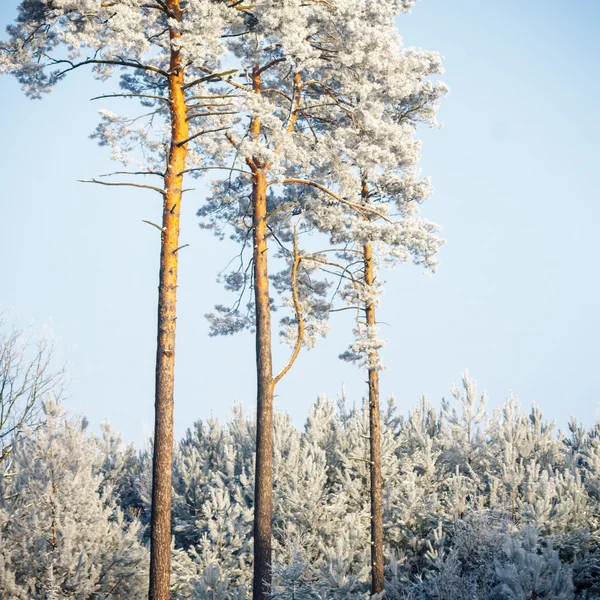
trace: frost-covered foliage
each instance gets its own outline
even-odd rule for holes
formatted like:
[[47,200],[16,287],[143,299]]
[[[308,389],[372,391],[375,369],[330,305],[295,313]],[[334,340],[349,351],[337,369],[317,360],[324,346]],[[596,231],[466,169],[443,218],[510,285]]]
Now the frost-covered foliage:
[[[281,338],[292,345],[297,342],[299,313],[304,321],[303,342],[309,347],[328,330],[327,318],[331,305],[329,272],[337,270],[325,237],[307,235],[319,230],[344,249],[342,264],[354,247],[367,242],[378,245],[377,255],[392,263],[411,260],[433,270],[440,242],[435,225],[418,216],[418,204],[430,194],[430,182],[416,171],[420,145],[414,134],[418,122],[434,126],[437,104],[447,87],[433,79],[442,69],[438,53],[404,47],[394,24],[395,16],[412,8],[413,0],[261,1],[250,3],[207,0],[187,0],[175,9],[168,3],[137,0],[23,0],[5,42],[0,42],[0,71],[14,74],[30,97],[41,97],[72,71],[87,67],[99,81],[114,78],[102,100],[115,103],[113,97],[138,99],[144,114],[125,115],[119,99],[114,110],[100,109],[100,121],[92,137],[109,148],[113,159],[130,167],[111,176],[165,177],[168,151],[175,144],[187,148],[183,173],[212,176],[214,190],[199,212],[203,225],[223,238],[225,231],[240,244],[240,259],[222,278],[226,288],[239,294],[232,307],[219,305],[209,317],[212,333],[230,334],[253,326],[252,278],[246,255],[252,248],[253,212],[251,194],[255,170],[263,172],[268,190],[268,230],[278,260],[274,275],[274,306],[282,307]],[[172,140],[174,95],[170,87],[175,70],[172,64],[174,50],[184,66],[180,90],[186,110],[187,139]],[[375,331],[358,324],[351,358],[374,347]],[[343,295],[354,306],[360,296],[378,291],[353,282]],[[292,228],[298,229],[299,272],[292,278]],[[161,186],[103,179],[104,185],[135,185],[162,192]],[[298,298],[292,299],[291,287],[297,287]]]
[[413,600],[449,600],[467,597],[475,599],[498,600],[546,599],[565,600],[575,598],[571,566],[561,562],[558,552],[553,549],[551,543],[540,545],[538,534],[532,526],[528,525],[520,532],[511,534],[502,519],[473,514],[467,520],[456,523],[453,529],[452,547],[443,556],[437,555],[432,562],[426,578],[407,586],[401,586],[394,582],[390,596]]
[[[323,152],[310,177],[326,187],[313,190],[314,201],[308,203],[307,218],[313,227],[329,236],[336,260],[330,258],[328,268],[338,269],[345,282],[340,295],[343,302],[356,309],[355,340],[340,358],[358,362],[366,369],[382,368],[378,351],[384,344],[379,334],[377,324],[368,322],[363,313],[366,307],[377,308],[383,289],[383,280],[379,273],[382,267],[391,267],[411,261],[432,273],[438,265],[437,253],[443,242],[438,236],[438,226],[419,215],[419,206],[430,196],[432,188],[428,178],[421,178],[417,169],[420,145],[415,133],[418,124],[437,126],[436,115],[440,99],[447,91],[447,86],[431,79],[444,71],[438,53],[404,47],[392,22],[364,19],[363,32],[369,41],[368,51],[363,48],[340,82],[344,95],[343,109],[335,112],[324,136]],[[372,256],[368,274],[365,255],[366,248]],[[349,46],[344,53],[345,60],[354,55]]]
[[67,418],[58,404],[49,401],[44,405],[46,421],[33,435],[18,442],[8,464],[4,464],[0,480],[0,597],[17,600],[39,600],[69,598],[141,599],[146,596],[147,551],[141,543],[138,520],[126,520],[117,504],[115,489],[102,473],[106,465],[95,438],[87,434],[85,421]]
[[[536,407],[524,412],[512,393],[499,411],[485,411],[487,396],[479,392],[475,381],[465,372],[460,387],[452,387],[452,399],[437,411],[424,396],[405,418],[399,415],[392,400],[382,415],[382,450],[387,598],[400,600],[505,599],[600,599],[600,592],[598,423],[589,431],[573,421],[567,434],[558,433]],[[150,465],[147,456],[121,444],[112,427],[104,424],[101,439],[88,436],[82,422],[66,419],[56,407],[47,406],[47,423],[34,437],[19,444],[0,486],[2,493],[0,539],[0,597],[28,598],[61,597],[85,598],[91,585],[106,598],[142,598],[146,555],[137,529],[146,529]],[[287,415],[276,414],[274,449],[274,556],[272,597],[279,600],[337,600],[369,597],[369,536],[367,407],[321,398],[311,407],[304,429],[298,430]],[[246,600],[251,586],[255,424],[237,405],[226,425],[214,419],[193,424],[176,448],[174,471],[173,599]]]
[[[102,486],[107,486],[112,492],[112,496],[123,513],[124,518],[129,521],[139,521],[144,526],[149,523],[150,515],[151,480],[151,454],[148,450],[136,451],[133,444],[123,445],[122,439],[109,422],[105,421],[101,425],[101,436],[96,441],[101,460],[100,465],[100,472],[103,481]],[[143,529],[144,539],[149,532]]]
[[[487,395],[478,391],[476,382],[465,372],[460,387],[452,387],[452,399],[436,410],[424,396],[405,418],[398,415],[393,401],[382,414],[382,453],[387,597],[392,599],[447,600],[455,597],[488,600],[503,598],[600,598],[598,463],[598,427],[588,431],[573,423],[569,437],[557,432],[536,407],[524,412],[512,393],[499,411],[486,411]],[[320,398],[312,407],[303,430],[298,430],[286,415],[276,414],[274,449],[274,532],[273,599],[322,599],[369,598],[370,570],[368,476],[368,408]],[[254,423],[236,406],[226,426],[215,420],[195,423],[177,447],[174,475],[175,505],[174,591],[177,598],[245,599],[252,577],[252,531]]]
[[[231,25],[242,19],[242,14],[225,3],[208,0],[186,0],[184,10],[177,14],[164,2],[148,2],[136,0],[24,0],[18,6],[16,20],[7,28],[8,38],[0,43],[0,73],[9,73],[17,78],[28,96],[38,98],[52,90],[55,85],[75,70],[89,69],[97,80],[106,81],[106,92],[99,99],[118,108],[118,112],[101,107],[99,124],[91,137],[111,150],[112,159],[130,167],[129,174],[163,177],[172,136],[170,106],[173,51],[177,51],[185,67],[182,82],[188,113],[187,161],[189,168],[202,166],[200,147],[203,131],[225,128],[232,113],[226,99],[205,97],[206,70],[216,69],[227,50],[223,36]],[[143,109],[129,116],[125,104],[128,99],[136,99]],[[109,180],[102,180],[109,185],[115,185]]]
[[9,314],[0,309],[0,464],[9,457],[16,441],[21,437],[33,431],[39,425],[43,401],[49,397],[60,400],[65,382],[65,370],[54,368],[55,344],[49,331],[45,329],[37,340],[31,336],[31,332],[18,328]]
[[[391,264],[411,260],[433,270],[440,241],[436,235],[437,227],[418,216],[418,205],[430,193],[430,183],[416,172],[420,145],[414,136],[418,122],[434,125],[438,101],[447,87],[431,79],[442,71],[439,54],[403,46],[393,18],[411,8],[414,2],[351,0],[329,2],[293,0],[283,3],[265,1],[254,3],[239,31],[233,28],[229,45],[233,65],[246,79],[215,83],[215,92],[236,94],[237,117],[225,136],[219,136],[205,146],[211,169],[226,169],[226,176],[215,179],[209,200],[198,210],[202,225],[222,237],[228,235],[240,245],[240,255],[221,279],[226,289],[236,293],[236,301],[230,306],[219,305],[208,316],[213,334],[231,334],[254,326],[253,283],[251,265],[255,174],[260,170],[268,189],[266,222],[277,268],[273,276],[273,308],[282,308],[281,337],[290,344],[296,344],[301,320],[303,343],[310,348],[328,330],[327,321],[337,286],[331,291],[332,275],[350,283],[343,291],[343,298],[353,306],[363,304],[366,297],[380,292],[356,279],[356,251],[366,242],[378,245],[378,254]],[[348,358],[363,357],[377,344],[376,327],[367,328],[358,322],[355,343]],[[296,278],[292,267],[295,257],[298,263]],[[295,287],[299,296],[294,300],[291,290]]]
[[545,599],[565,600],[573,597],[573,586],[571,569],[561,563],[558,552],[554,551],[551,544],[538,549],[538,536],[534,528],[528,525],[523,533],[523,540],[515,538],[506,541],[504,549],[504,556],[499,561],[496,571],[498,582],[493,593],[494,598],[511,600],[531,597]]

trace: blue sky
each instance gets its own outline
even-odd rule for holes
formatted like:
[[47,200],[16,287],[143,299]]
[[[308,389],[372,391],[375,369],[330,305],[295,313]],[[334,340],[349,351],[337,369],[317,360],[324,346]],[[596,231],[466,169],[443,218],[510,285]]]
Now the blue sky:
[[[422,172],[432,176],[436,193],[423,209],[426,216],[442,225],[445,240],[440,269],[434,277],[423,276],[416,267],[405,266],[390,273],[381,312],[383,335],[390,341],[383,355],[389,369],[382,374],[382,392],[395,395],[401,412],[407,412],[422,391],[438,403],[467,366],[496,406],[513,390],[527,407],[533,402],[563,427],[572,414],[589,426],[600,413],[598,342],[600,334],[597,227],[600,217],[598,190],[600,123],[595,110],[600,91],[598,73],[600,6],[596,1],[422,0],[412,13],[397,20],[406,44],[437,50],[445,57],[445,79],[452,91],[440,110],[441,129],[423,131]],[[0,205],[0,253],[4,257],[0,289],[0,304],[14,308],[24,321],[40,326],[50,319],[73,378],[68,407],[87,414],[95,429],[106,416],[130,440],[142,443],[152,429],[157,275],[159,240],[157,231],[141,220],[160,220],[160,200],[142,191],[88,186],[76,182],[112,170],[107,152],[86,137],[96,126],[99,104],[87,101],[104,88],[85,73],[76,73],[41,101],[27,101],[12,78],[0,78],[0,178],[4,188]],[[178,435],[197,417],[225,417],[234,400],[254,409],[254,353],[252,337],[209,338],[203,314],[224,297],[214,275],[228,262],[232,249],[198,228],[195,212],[203,201],[203,188],[187,195],[180,241],[191,244],[181,254],[176,393],[176,431]],[[278,386],[276,402],[300,424],[318,393],[336,396],[344,385],[350,401],[359,401],[364,392],[364,374],[336,358],[349,342],[350,322],[341,314],[332,321],[332,333],[316,349],[303,354],[291,374]],[[0,7],[0,24],[7,25],[15,14],[16,0],[5,0]],[[275,364],[283,364],[289,350],[276,344]]]

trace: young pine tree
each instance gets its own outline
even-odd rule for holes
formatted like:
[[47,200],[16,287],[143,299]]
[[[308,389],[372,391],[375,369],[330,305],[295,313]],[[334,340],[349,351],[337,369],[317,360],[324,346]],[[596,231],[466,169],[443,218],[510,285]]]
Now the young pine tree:
[[59,404],[48,401],[44,405],[45,423],[31,436],[17,442],[10,462],[0,477],[0,598],[19,600],[74,599],[103,598],[137,600],[146,596],[148,553],[140,541],[138,521],[134,519],[126,521],[116,502],[116,493],[102,474],[103,458],[94,439],[87,434],[85,421],[67,418]]

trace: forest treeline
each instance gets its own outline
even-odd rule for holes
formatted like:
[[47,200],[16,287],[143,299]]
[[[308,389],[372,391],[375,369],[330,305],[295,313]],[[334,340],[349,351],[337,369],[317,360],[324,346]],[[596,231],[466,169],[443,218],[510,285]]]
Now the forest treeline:
[[[566,433],[558,431],[536,406],[524,411],[512,394],[498,410],[486,410],[486,395],[478,393],[475,381],[465,372],[460,388],[452,388],[452,399],[437,409],[424,396],[406,416],[400,415],[391,399],[382,413],[383,522],[385,545],[385,590],[388,598],[413,600],[494,599],[600,599],[600,420],[589,431],[573,420]],[[20,439],[2,467],[0,482],[0,597],[4,599],[92,598],[137,599],[146,596],[151,485],[151,449],[139,451],[122,443],[119,434],[106,422],[99,437],[89,432],[85,419],[68,416],[58,402],[45,401],[43,424],[31,435]],[[288,415],[276,412],[274,423],[274,552],[272,598],[282,600],[370,598],[369,410],[364,403],[321,397],[311,407],[304,428],[295,427]],[[173,474],[172,596],[177,599],[244,600],[252,590],[252,539],[256,422],[235,405],[226,424],[214,419],[195,422],[175,446]]]

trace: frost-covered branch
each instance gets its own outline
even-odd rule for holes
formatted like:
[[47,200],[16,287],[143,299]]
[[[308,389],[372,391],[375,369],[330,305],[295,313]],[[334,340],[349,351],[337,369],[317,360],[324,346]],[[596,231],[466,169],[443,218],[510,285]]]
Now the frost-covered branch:
[[354,209],[359,212],[363,213],[366,212],[371,213],[388,222],[391,222],[386,215],[371,207],[359,204],[342,197],[318,182],[303,179],[293,178],[286,178],[281,182],[285,184],[288,183],[305,185],[313,187],[323,192],[337,201]]
[[48,332],[39,340],[30,339],[26,331],[10,325],[6,314],[0,314],[0,464],[8,457],[20,437],[38,427],[41,421],[41,411],[43,402],[49,398],[60,399],[65,385],[65,369],[54,366],[56,347]]

